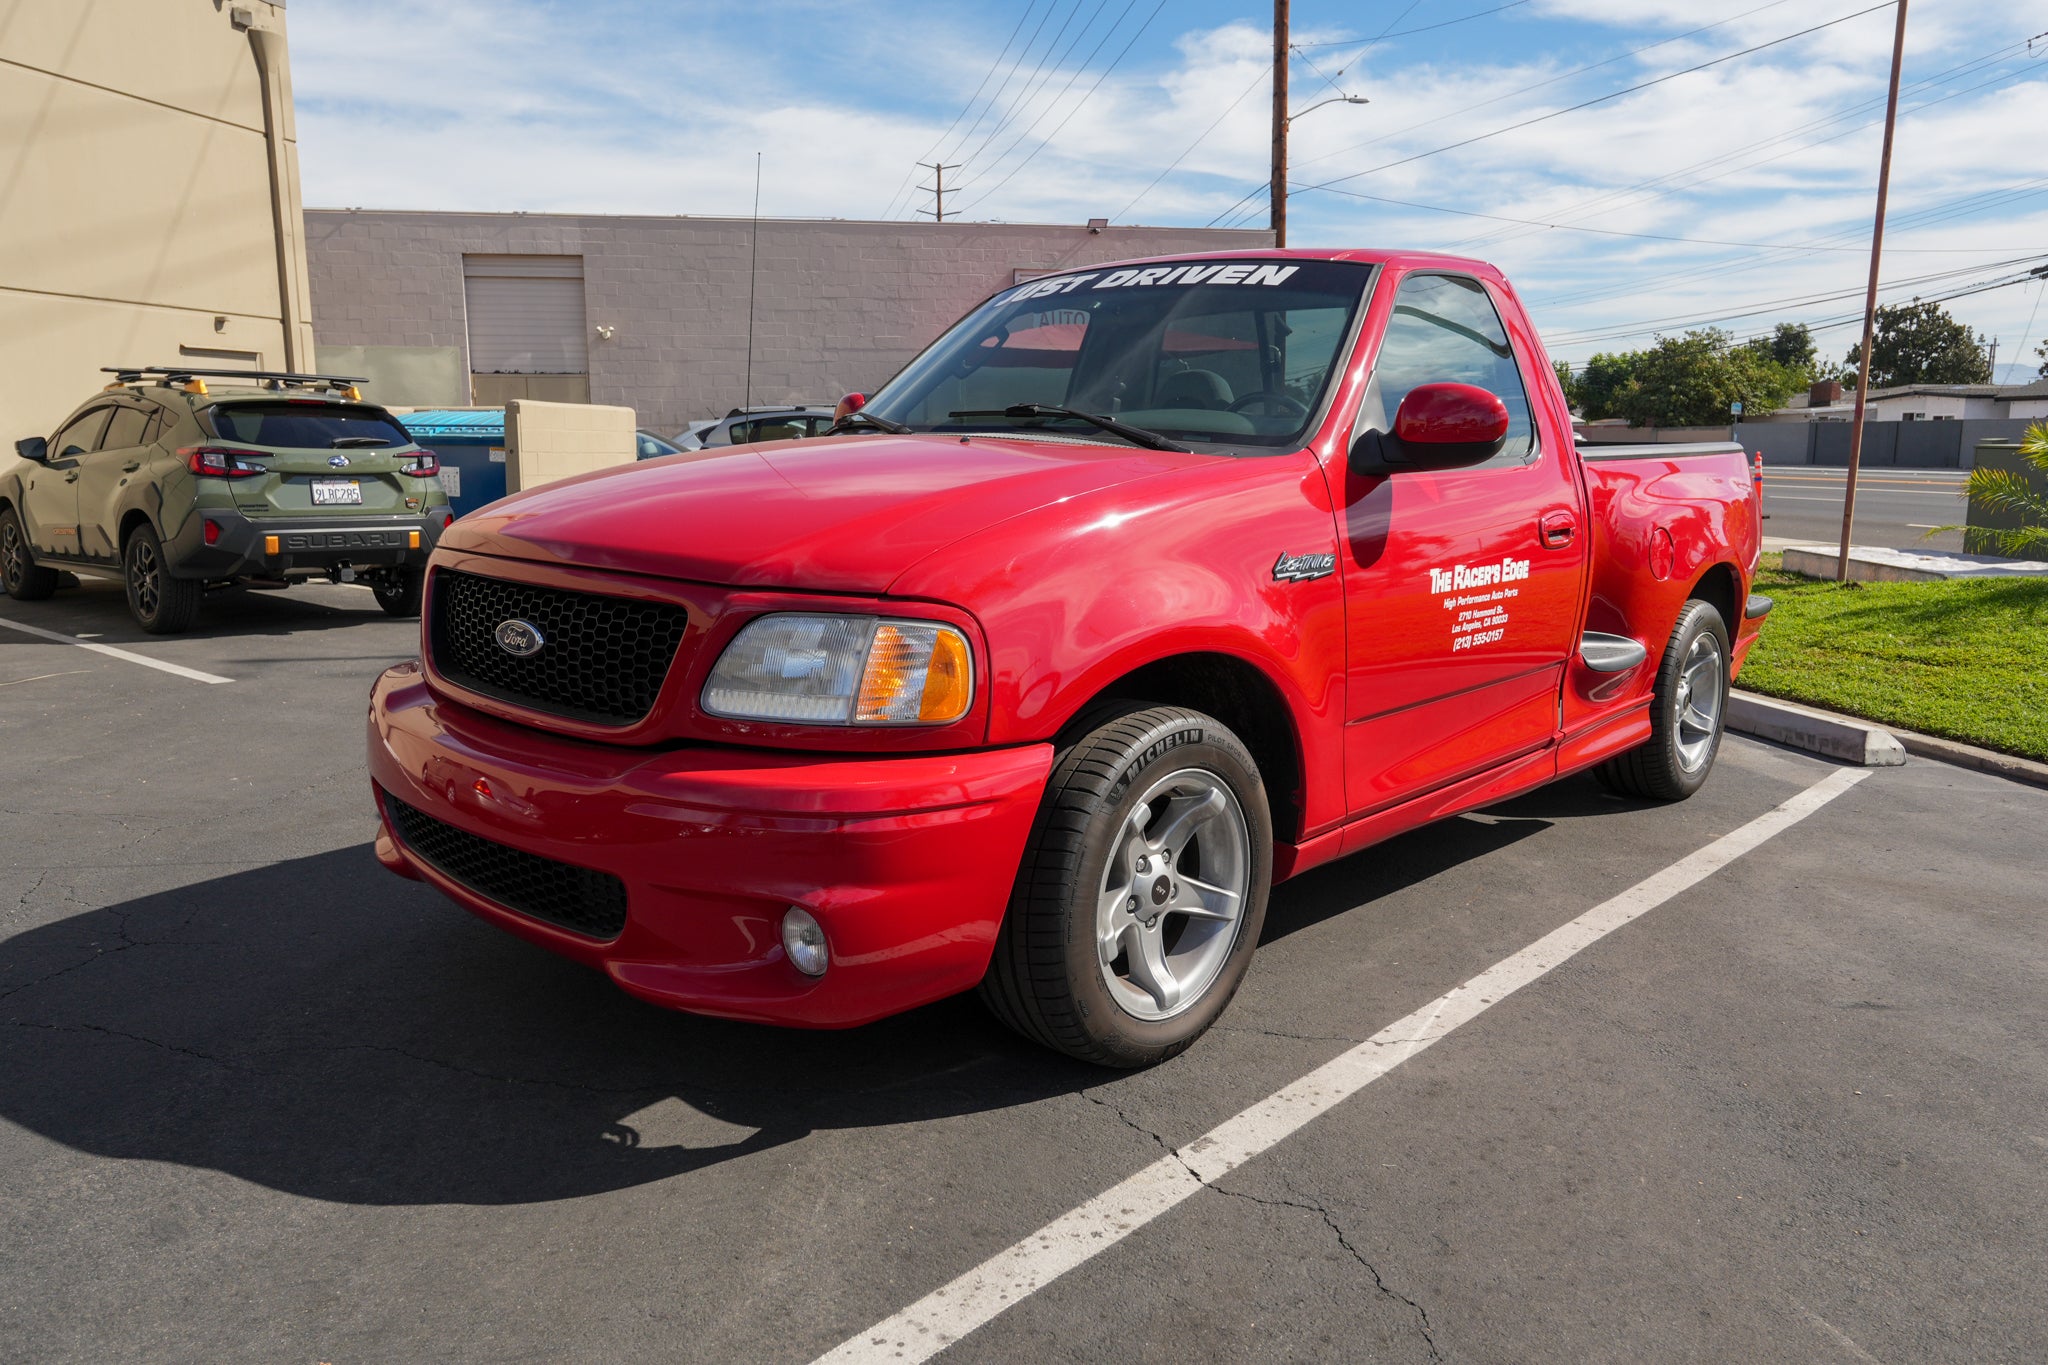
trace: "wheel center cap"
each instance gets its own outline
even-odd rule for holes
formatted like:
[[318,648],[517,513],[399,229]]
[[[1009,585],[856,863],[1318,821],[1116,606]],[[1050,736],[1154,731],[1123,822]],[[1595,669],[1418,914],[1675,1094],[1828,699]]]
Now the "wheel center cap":
[[1171,897],[1171,882],[1167,877],[1161,876],[1155,880],[1150,889],[1150,899],[1154,905],[1162,905]]

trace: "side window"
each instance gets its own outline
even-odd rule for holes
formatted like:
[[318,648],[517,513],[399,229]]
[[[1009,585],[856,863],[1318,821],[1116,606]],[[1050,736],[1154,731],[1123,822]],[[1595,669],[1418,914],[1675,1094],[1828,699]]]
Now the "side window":
[[1451,275],[1411,275],[1402,282],[1356,426],[1357,434],[1369,429],[1388,430],[1403,398],[1414,388],[1427,383],[1458,382],[1486,389],[1501,398],[1511,418],[1505,448],[1491,465],[1526,464],[1535,448],[1530,406],[1512,347],[1492,302],[1479,282]]
[[50,445],[52,459],[72,458],[99,449],[100,436],[106,425],[109,414],[108,407],[96,407],[76,418],[58,433]]
[[99,447],[104,450],[123,450],[145,444],[145,431],[151,424],[151,415],[142,409],[130,407],[117,407]]

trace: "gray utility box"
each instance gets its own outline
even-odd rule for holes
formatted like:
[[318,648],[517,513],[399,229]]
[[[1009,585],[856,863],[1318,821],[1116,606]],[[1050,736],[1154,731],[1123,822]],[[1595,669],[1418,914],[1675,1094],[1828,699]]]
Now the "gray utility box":
[[[2048,475],[2030,465],[2021,455],[2019,442],[2009,440],[1983,440],[1976,445],[1974,453],[1975,467],[1982,469],[2006,470],[2021,475],[2037,495],[2048,496]],[[2014,513],[1986,511],[1973,502],[1968,509],[1967,526],[2014,530],[2022,524],[2022,519]],[[2048,560],[2048,551],[2036,549],[2017,557],[2034,560]],[[1988,551],[1991,547],[1972,544],[1968,548]]]

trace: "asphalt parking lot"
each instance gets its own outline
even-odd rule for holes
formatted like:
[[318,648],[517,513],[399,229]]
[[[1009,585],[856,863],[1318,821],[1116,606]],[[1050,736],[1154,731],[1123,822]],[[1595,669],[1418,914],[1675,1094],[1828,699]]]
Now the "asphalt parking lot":
[[[1033,1049],[958,999],[852,1033],[789,1033],[661,1013],[376,867],[361,736],[369,678],[415,650],[416,627],[383,618],[365,590],[333,587],[212,598],[194,635],[155,640],[132,630],[115,585],[91,581],[44,604],[0,600],[0,618],[181,667],[179,674],[0,626],[0,742],[7,757],[0,883],[0,1359],[32,1361],[807,1361],[842,1344],[894,1354],[871,1328],[1481,972],[1840,772],[1829,763],[1733,738],[1702,795],[1676,808],[1634,805],[1578,779],[1322,868],[1276,891],[1261,952],[1224,1023],[1182,1058],[1144,1074],[1109,1074]],[[1868,778],[1493,1005],[1452,1034],[962,1338],[942,1360],[2035,1361],[2048,1357],[2048,934],[2043,934],[2048,792],[1921,760]]]

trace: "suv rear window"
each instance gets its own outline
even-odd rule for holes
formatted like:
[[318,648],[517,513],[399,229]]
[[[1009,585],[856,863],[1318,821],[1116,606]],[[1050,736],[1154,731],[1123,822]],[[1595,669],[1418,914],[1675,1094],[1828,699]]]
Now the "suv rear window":
[[223,439],[276,448],[321,449],[337,447],[403,446],[412,443],[411,435],[394,419],[379,409],[272,401],[215,405],[206,412],[216,436]]

